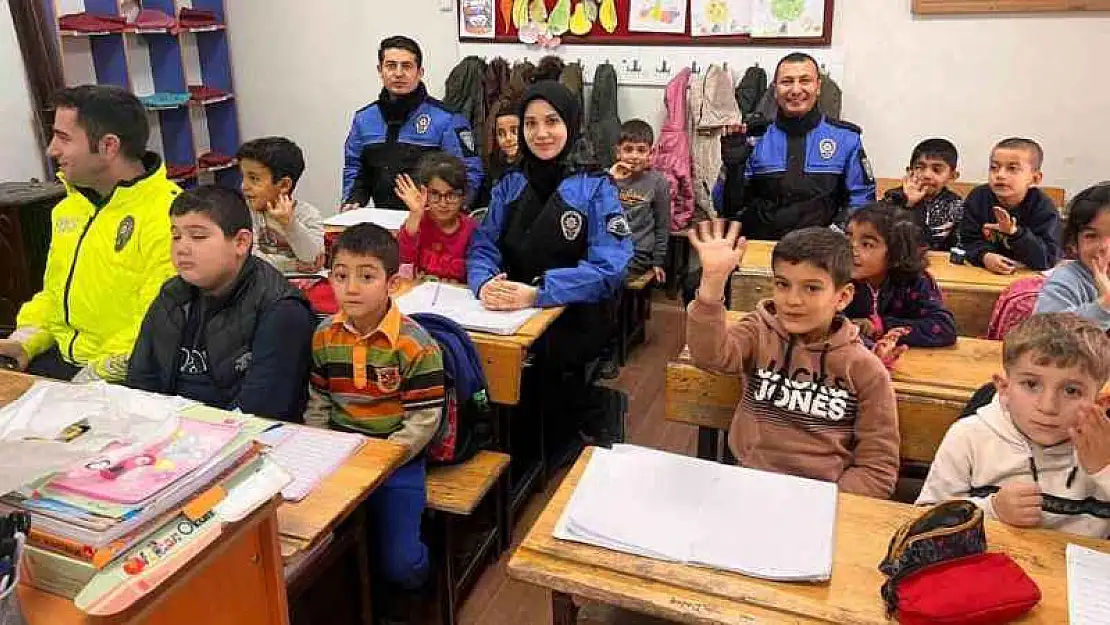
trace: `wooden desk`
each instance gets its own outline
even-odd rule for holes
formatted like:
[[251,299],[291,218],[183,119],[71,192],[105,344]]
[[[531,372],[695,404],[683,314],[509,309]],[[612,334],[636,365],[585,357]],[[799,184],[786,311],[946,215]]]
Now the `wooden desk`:
[[[889,625],[878,590],[885,579],[877,568],[897,527],[921,512],[908,505],[845,494],[839,495],[832,579],[826,584],[770,582],[727,572],[663,562],[556,539],[551,534],[590,457],[589,450],[580,457],[508,563],[509,577],[551,589],[555,624],[573,623],[574,609],[569,594],[684,623],[734,625],[742,622]],[[1018,623],[1059,625],[1068,621],[1065,554],[1068,541],[1110,552],[1110,542],[1042,530],[1019,530],[988,520],[987,533],[992,550],[1007,552],[1036,581],[1043,595],[1040,605]]]
[[[969,264],[955,265],[950,262],[948,254],[943,252],[929,252],[929,270],[942,290],[946,304],[954,314],[958,333],[962,336],[975,337],[985,336],[994,303],[1003,290],[1018,279],[1037,274],[1029,270],[1020,270],[1009,276],[998,275]],[[771,266],[771,254],[775,241],[749,241],[743,264],[732,280],[732,309],[742,311],[754,310],[756,303],[762,299],[771,297],[773,290],[773,278]]]
[[[519,329],[515,335],[503,336],[474,331],[468,332],[482,360],[487,379],[490,398],[492,402],[506,406],[515,406],[520,402],[521,394],[523,364],[531,347],[547,328],[561,315],[563,307],[543,309]],[[410,281],[402,284],[393,296],[399,296],[415,287],[416,282]]]
[[29,625],[196,625],[286,625],[289,621],[282,562],[278,551],[276,514],[277,500],[253,512],[247,519],[225,528],[217,541],[178,572],[160,588],[122,613],[111,617],[92,617],[78,610],[70,600],[24,585],[17,589],[23,613]]

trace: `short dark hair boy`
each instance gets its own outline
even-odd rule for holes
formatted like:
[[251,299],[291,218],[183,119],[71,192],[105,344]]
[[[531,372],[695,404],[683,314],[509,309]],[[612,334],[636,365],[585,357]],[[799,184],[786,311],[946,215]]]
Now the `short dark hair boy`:
[[167,281],[147,312],[128,370],[127,384],[138,389],[190,398],[220,409],[235,410],[286,421],[301,421],[307,397],[307,383],[310,360],[310,342],[315,320],[304,297],[273,267],[251,254],[252,234],[250,211],[238,191],[214,186],[201,186],[178,195],[171,207],[172,231],[171,257],[179,274]]
[[902,186],[887,191],[883,199],[892,205],[910,210],[921,231],[922,241],[932,250],[947,251],[959,244],[959,226],[964,210],[964,199],[947,187],[959,178],[957,149],[950,141],[940,138],[929,138],[919,143],[913,150]]

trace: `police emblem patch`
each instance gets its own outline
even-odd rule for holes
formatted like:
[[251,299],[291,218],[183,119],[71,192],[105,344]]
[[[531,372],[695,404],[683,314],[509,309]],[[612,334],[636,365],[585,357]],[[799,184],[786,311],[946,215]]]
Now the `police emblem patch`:
[[425,134],[429,130],[431,123],[431,117],[427,114],[422,114],[415,119],[415,129],[418,134]]
[[473,136],[472,132],[468,130],[463,130],[458,132],[458,136],[461,142],[468,150],[472,152],[475,150]]
[[631,229],[626,217],[622,214],[616,214],[609,217],[606,223],[606,230],[611,234],[619,238],[624,238],[631,235]]
[[835,140],[828,138],[821,140],[818,147],[821,158],[827,160],[832,158],[836,154],[837,144]]
[[115,244],[115,250],[118,254],[123,249],[132,237],[135,226],[135,220],[133,216],[128,215],[121,220],[117,229]]
[[577,239],[582,229],[583,223],[583,218],[581,214],[576,211],[568,210],[561,215],[560,222],[562,231],[566,240],[571,241]]

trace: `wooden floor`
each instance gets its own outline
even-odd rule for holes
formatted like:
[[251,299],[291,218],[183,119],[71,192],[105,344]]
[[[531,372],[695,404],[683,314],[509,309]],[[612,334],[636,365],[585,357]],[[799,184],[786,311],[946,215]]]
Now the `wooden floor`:
[[[609,385],[629,393],[631,401],[628,426],[630,443],[692,455],[695,448],[695,429],[689,426],[664,422],[664,398],[665,364],[676,355],[684,342],[681,310],[677,302],[657,298],[653,305],[647,333],[647,342],[635,349],[620,376]],[[460,615],[461,625],[543,625],[551,622],[548,594],[545,590],[508,579],[505,570],[505,564],[516,545],[538,515],[559,482],[554,479],[547,492],[534,497],[516,527],[513,546],[478,582],[465,603]],[[578,623],[592,625],[655,625],[664,621],[615,610],[602,605],[588,604],[581,611]]]

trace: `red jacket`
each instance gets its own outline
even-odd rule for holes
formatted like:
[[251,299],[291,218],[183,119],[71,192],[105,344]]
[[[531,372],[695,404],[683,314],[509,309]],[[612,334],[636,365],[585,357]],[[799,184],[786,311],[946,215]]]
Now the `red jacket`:
[[398,237],[401,263],[413,263],[415,274],[420,275],[429,275],[449,280],[466,283],[466,259],[468,246],[477,224],[469,215],[461,214],[459,227],[451,234],[444,233],[427,215],[423,218],[415,235],[410,235],[405,227],[401,228]]

